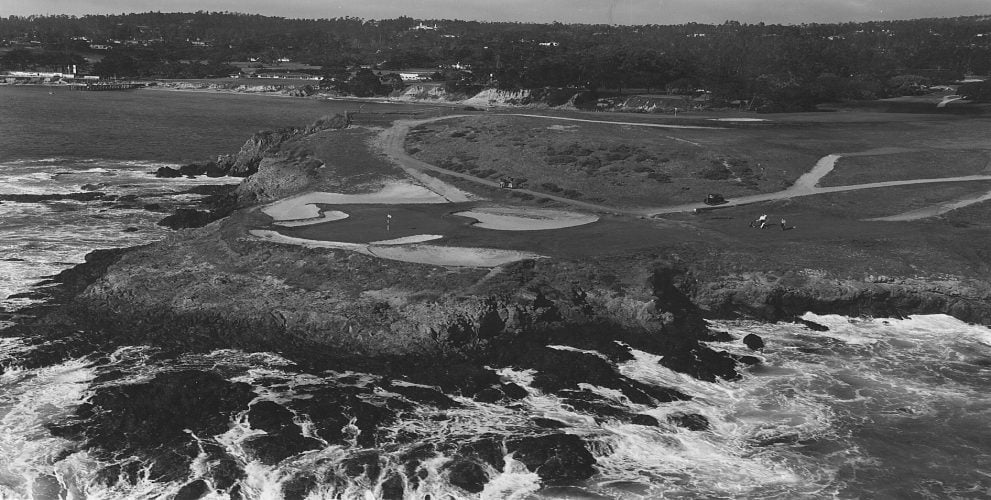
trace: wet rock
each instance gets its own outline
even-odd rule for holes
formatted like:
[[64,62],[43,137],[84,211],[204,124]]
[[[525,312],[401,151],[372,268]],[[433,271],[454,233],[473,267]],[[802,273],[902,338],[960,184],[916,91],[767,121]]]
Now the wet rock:
[[581,352],[544,347],[527,349],[516,361],[518,366],[537,370],[538,374],[534,378],[532,385],[546,392],[555,392],[560,394],[562,390],[573,390],[583,383],[620,390],[632,402],[638,404],[651,404],[690,399],[690,397],[673,389],[648,385],[628,378],[620,374],[610,362],[598,356]]
[[121,480],[129,484],[133,485],[137,483],[139,476],[142,472],[143,467],[141,463],[137,461],[130,461],[123,464],[113,464],[100,469],[96,474],[96,482],[109,487],[115,485]]
[[255,437],[246,442],[244,446],[254,457],[267,464],[276,464],[287,458],[309,450],[318,449],[322,447],[321,443],[317,440],[303,436],[301,428],[293,421],[295,416],[292,411],[272,401],[260,401],[251,405],[248,414],[248,421],[252,428],[265,431],[267,435]]
[[381,495],[383,500],[402,500],[404,497],[405,489],[402,477],[398,474],[392,473],[381,483]]
[[532,472],[538,473],[545,485],[557,485],[571,483],[589,478],[594,474],[595,459],[587,449],[584,442],[577,436],[566,434],[553,434],[537,437],[528,437],[507,442],[508,451],[513,452],[515,459],[521,462]]
[[246,451],[254,458],[265,464],[272,465],[277,464],[285,459],[307,451],[319,449],[323,447],[321,442],[315,439],[288,432],[276,434],[260,436],[252,438],[243,445]]
[[744,344],[750,349],[754,351],[758,351],[761,350],[765,347],[765,343],[761,337],[755,334],[751,333],[745,336],[742,340]]
[[487,403],[494,403],[504,398],[505,394],[500,390],[493,387],[483,389],[474,395],[474,399],[477,401]]
[[498,437],[487,437],[473,441],[461,446],[458,452],[459,455],[491,465],[495,470],[502,470],[505,465],[505,461],[504,457],[506,452],[501,441]]
[[144,204],[143,208],[148,211],[156,211],[161,210],[162,206],[160,204],[154,203],[150,203],[152,204]]
[[177,178],[183,175],[179,170],[170,167],[164,166],[159,168],[155,172],[155,177],[162,178]]
[[360,452],[352,456],[342,460],[341,464],[348,477],[354,479],[363,476],[367,477],[370,483],[376,483],[381,473],[380,457],[377,451],[366,451]]
[[38,203],[42,202],[68,200],[86,202],[102,199],[106,196],[105,193],[97,191],[91,191],[87,192],[54,194],[0,194],[0,201],[12,201],[26,203]]
[[251,405],[248,414],[248,422],[253,429],[262,430],[268,433],[277,433],[282,431],[289,427],[297,427],[293,420],[294,415],[291,411],[280,405],[272,401],[260,401]]
[[128,195],[124,195],[117,197],[116,201],[120,203],[132,203],[138,201],[139,197],[136,195],[130,194]]
[[708,329],[705,335],[698,339],[700,340],[712,342],[730,342],[735,339],[729,332],[725,331],[716,330]]
[[714,350],[693,341],[691,345],[686,348],[674,350],[664,355],[659,363],[667,368],[690,375],[704,381],[714,382],[718,379],[731,380],[737,380],[742,377],[737,370],[737,359],[728,353]]
[[209,177],[219,177],[227,174],[226,172],[218,166],[216,162],[208,162],[206,163],[195,163],[184,165],[178,169],[178,173],[183,176],[194,177],[202,175],[206,175]]
[[318,484],[317,480],[312,475],[306,474],[298,474],[283,483],[282,488],[282,492],[284,500],[302,500],[306,498],[312,490],[316,488]]
[[167,481],[180,479],[188,475],[189,465],[199,453],[199,447],[189,432],[199,436],[217,435],[227,431],[233,414],[245,408],[255,396],[248,384],[229,382],[217,374],[193,370],[159,373],[149,381],[136,384],[99,387],[89,401],[77,408],[71,421],[51,425],[50,430],[55,436],[81,440],[81,446],[100,458],[110,458],[118,456],[135,456],[148,466],[153,479]]
[[138,232],[139,230],[139,228],[135,227],[128,227],[124,229],[123,232],[128,233]]
[[690,413],[673,413],[667,416],[668,423],[694,431],[703,431],[711,429],[708,419],[704,416],[700,414]]
[[471,493],[478,493],[482,491],[489,478],[482,466],[473,461],[460,458],[455,458],[452,463],[446,470],[449,483]]
[[759,358],[752,356],[746,356],[732,355],[733,359],[740,363],[747,365],[757,365],[761,363],[761,361]]
[[458,403],[448,396],[432,388],[426,387],[390,384],[383,387],[387,390],[401,395],[412,401],[429,404],[439,409],[448,409],[461,406]]
[[173,214],[164,218],[157,223],[157,225],[174,229],[193,228],[202,227],[219,218],[212,212],[185,208],[181,208],[176,210]]
[[446,393],[452,393],[459,392],[467,396],[473,395],[484,389],[500,383],[499,376],[493,371],[473,363],[462,362],[458,363],[445,362],[434,364],[416,366],[415,370],[410,370],[413,381],[426,385],[438,386]]
[[363,400],[357,395],[363,392],[368,394],[371,390],[347,387],[324,387],[306,392],[311,398],[293,400],[290,404],[294,410],[308,416],[313,423],[316,434],[330,443],[345,444],[347,437],[342,429],[349,425],[352,417],[356,419],[354,425],[360,430],[357,439],[359,445],[365,447],[374,447],[377,437],[377,432],[380,427],[393,421],[396,413],[388,407],[377,405]]
[[820,332],[829,331],[829,329],[827,326],[808,320],[806,320],[800,317],[796,317],[795,322],[803,325],[811,330]]
[[410,489],[416,489],[419,484],[420,480],[425,479],[428,474],[420,465],[425,461],[437,456],[437,450],[433,444],[425,443],[414,447],[408,451],[401,454],[398,458],[403,467]]
[[177,493],[173,496],[173,500],[196,500],[201,498],[206,495],[209,490],[208,484],[204,480],[200,479],[188,483],[182,486]]
[[501,389],[503,393],[508,399],[517,400],[525,398],[529,395],[528,391],[520,385],[513,383],[506,383],[501,385]]
[[216,488],[223,490],[230,488],[239,480],[244,478],[245,474],[238,463],[233,457],[226,456],[210,464],[210,475]]
[[647,426],[659,426],[659,421],[652,416],[643,414],[637,414],[632,417],[631,422],[633,424]]
[[541,417],[537,417],[533,419],[534,424],[546,428],[566,428],[570,426],[564,423],[557,420],[546,418]]
[[608,400],[588,390],[564,390],[557,393],[563,398],[563,403],[571,407],[576,411],[592,415],[598,420],[605,418],[610,418],[629,419],[629,412],[625,409],[612,405]]

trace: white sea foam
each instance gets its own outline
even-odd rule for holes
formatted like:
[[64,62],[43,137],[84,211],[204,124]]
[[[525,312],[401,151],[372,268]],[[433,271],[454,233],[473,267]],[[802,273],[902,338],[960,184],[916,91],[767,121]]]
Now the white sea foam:
[[26,496],[35,478],[46,472],[50,474],[54,458],[69,445],[68,441],[52,436],[44,427],[70,412],[83,401],[89,383],[96,374],[88,361],[77,359],[46,368],[31,370],[9,370],[0,375],[0,457],[0,484],[15,493],[15,497]]

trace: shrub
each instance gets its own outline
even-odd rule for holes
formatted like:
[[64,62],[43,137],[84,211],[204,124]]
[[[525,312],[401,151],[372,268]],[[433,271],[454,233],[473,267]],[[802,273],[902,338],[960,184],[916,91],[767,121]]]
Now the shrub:
[[415,154],[421,151],[420,148],[416,147],[408,147],[407,149],[407,153],[411,155]]
[[576,190],[572,189],[567,189],[563,191],[563,195],[570,198],[578,198],[582,197],[582,193]]
[[490,168],[488,169],[479,169],[473,171],[477,177],[481,177],[485,178],[489,177],[498,176],[499,172],[496,170]]
[[698,173],[699,176],[708,180],[728,180],[731,176],[731,172],[721,165],[712,165]]
[[653,172],[652,168],[648,166],[641,165],[634,168],[633,171],[639,173],[646,173]]
[[668,183],[672,182],[671,176],[665,173],[653,172],[649,174],[648,173],[647,177],[661,183]]
[[578,159],[574,156],[568,155],[555,155],[547,158],[546,162],[550,165],[556,165],[571,164],[575,163]]
[[596,170],[601,167],[601,161],[597,158],[593,156],[588,156],[590,157],[583,158],[578,162],[578,166],[582,169],[591,172]]
[[547,182],[541,184],[541,187],[550,192],[555,193],[561,192],[564,189],[553,183]]
[[450,137],[455,138],[464,137],[468,134],[467,133],[463,131],[455,131],[450,134]]

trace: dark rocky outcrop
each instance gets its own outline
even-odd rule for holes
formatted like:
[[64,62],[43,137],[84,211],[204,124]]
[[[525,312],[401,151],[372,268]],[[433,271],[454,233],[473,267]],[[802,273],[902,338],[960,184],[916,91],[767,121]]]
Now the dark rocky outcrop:
[[753,351],[760,351],[765,347],[765,343],[763,339],[759,336],[752,333],[748,333],[742,340],[743,344]]
[[186,208],[181,208],[176,210],[173,214],[164,218],[158,222],[158,225],[174,229],[195,228],[204,226],[224,216],[224,215],[209,211],[204,211]]
[[401,500],[404,498],[405,488],[402,477],[398,474],[393,473],[388,475],[381,485],[381,493],[383,500]]
[[819,323],[804,319],[799,317],[795,319],[795,322],[801,324],[811,330],[821,332],[825,331],[829,331],[828,327]]
[[0,194],[0,201],[10,201],[24,203],[37,203],[51,201],[59,201],[66,200],[86,202],[103,199],[108,196],[104,193],[99,191],[86,191],[86,192],[51,194]]
[[708,419],[703,415],[692,413],[673,413],[667,416],[668,423],[694,431],[700,431],[709,430],[710,426]]
[[196,500],[205,496],[209,489],[208,483],[201,479],[200,479],[184,484],[175,494],[172,498],[175,500]]
[[660,425],[659,421],[656,418],[649,415],[642,414],[638,414],[633,416],[631,423],[636,425],[651,426],[656,427]]
[[317,440],[303,436],[300,428],[293,420],[294,414],[283,406],[271,401],[261,401],[253,404],[248,413],[248,421],[252,428],[265,431],[265,435],[253,438],[246,442],[244,446],[252,455],[262,462],[268,464],[275,464],[287,458],[309,450],[322,448],[322,444]]
[[158,168],[155,172],[155,176],[159,178],[176,178],[184,176],[179,170],[167,166],[163,166]]
[[915,278],[860,280],[827,276],[805,278],[791,285],[782,284],[776,276],[758,274],[746,280],[724,277],[699,278],[695,285],[683,287],[708,316],[730,318],[743,316],[769,321],[791,321],[807,312],[819,314],[838,314],[850,316],[901,317],[911,314],[948,314],[964,321],[986,325],[991,324],[991,284],[976,279],[952,278],[935,279]]
[[125,385],[111,385],[98,388],[89,400],[77,408],[71,420],[49,426],[53,435],[77,440],[96,457],[137,456],[148,469],[151,479],[158,481],[172,481],[186,477],[191,462],[201,451],[190,432],[198,436],[209,436],[223,433],[228,429],[232,415],[246,407],[254,395],[247,384],[228,382],[215,373],[188,370],[158,374],[147,382]]
[[350,125],[350,120],[346,116],[336,115],[331,117],[320,118],[308,127],[302,129],[298,128],[285,128],[273,131],[264,131],[253,134],[236,154],[219,156],[216,162],[216,170],[224,172],[229,176],[246,177],[258,171],[258,167],[263,158],[278,151],[282,144],[305,135],[323,130],[345,128]]
[[510,440],[506,444],[508,451],[513,452],[515,459],[523,463],[530,471],[538,474],[545,485],[558,485],[572,483],[589,478],[594,474],[595,459],[588,450],[583,441],[578,436],[567,434],[552,434],[548,435]]
[[479,464],[470,460],[459,458],[455,458],[450,465],[445,468],[449,483],[462,489],[470,493],[478,493],[482,491],[489,478],[483,467]]

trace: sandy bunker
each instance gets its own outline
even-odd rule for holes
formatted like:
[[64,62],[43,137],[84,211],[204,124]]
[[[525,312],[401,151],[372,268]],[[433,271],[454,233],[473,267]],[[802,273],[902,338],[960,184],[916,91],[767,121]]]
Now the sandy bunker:
[[454,215],[472,218],[478,221],[472,227],[497,230],[518,231],[549,230],[567,228],[596,222],[599,218],[594,215],[559,210],[517,207],[477,207],[470,210],[454,213]]
[[403,239],[404,241],[391,240],[366,244],[313,240],[286,236],[274,231],[262,230],[251,230],[250,234],[257,238],[276,243],[300,245],[309,248],[326,248],[347,250],[385,259],[432,265],[462,267],[494,267],[521,260],[543,258],[544,256],[531,252],[485,248],[447,247],[429,245],[409,244],[414,241],[425,241],[433,235],[423,235],[418,238]]

